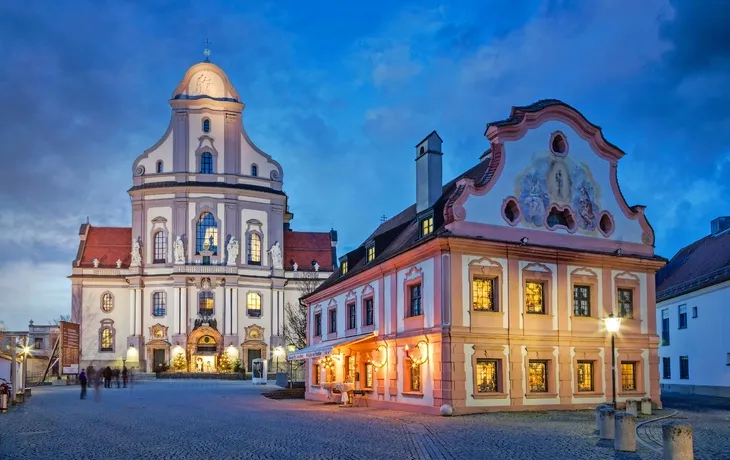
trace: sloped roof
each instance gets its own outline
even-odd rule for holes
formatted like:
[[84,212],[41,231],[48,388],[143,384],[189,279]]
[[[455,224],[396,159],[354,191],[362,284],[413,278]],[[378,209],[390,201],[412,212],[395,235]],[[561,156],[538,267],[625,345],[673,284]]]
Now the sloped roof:
[[90,268],[94,267],[93,260],[98,259],[100,268],[116,268],[116,261],[121,259],[123,268],[128,268],[131,262],[132,230],[130,227],[94,227],[89,224],[83,224],[80,234],[84,232],[84,226],[88,226],[88,231],[86,231],[86,239],[81,241],[81,245],[75,265],[84,268]]
[[284,232],[283,253],[283,259],[284,265],[287,270],[291,269],[293,262],[297,263],[299,271],[315,271],[311,262],[315,261],[321,266],[320,271],[330,272],[333,266],[332,253],[332,248],[330,232],[309,232],[287,231]]
[[656,284],[657,300],[662,301],[726,281],[730,279],[730,231],[725,231],[714,235],[709,235],[680,250],[665,266],[656,273]]

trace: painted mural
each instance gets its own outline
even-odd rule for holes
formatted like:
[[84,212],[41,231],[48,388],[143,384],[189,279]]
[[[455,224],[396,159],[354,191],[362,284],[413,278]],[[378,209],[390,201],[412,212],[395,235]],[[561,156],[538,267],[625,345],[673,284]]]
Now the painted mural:
[[[560,156],[548,151],[534,153],[531,163],[516,179],[516,193],[523,216],[523,224],[529,227],[537,228],[551,226],[550,211],[555,207],[561,211],[568,208],[577,228],[583,232],[593,233],[597,231],[600,209],[600,192],[586,164],[576,162],[566,156]],[[570,227],[562,222],[557,223]]]

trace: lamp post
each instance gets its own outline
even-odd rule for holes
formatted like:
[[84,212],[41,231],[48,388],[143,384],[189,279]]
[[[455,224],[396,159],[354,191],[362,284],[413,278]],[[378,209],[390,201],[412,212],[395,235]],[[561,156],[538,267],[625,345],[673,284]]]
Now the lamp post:
[[612,312],[608,317],[604,318],[605,325],[608,332],[611,333],[611,341],[612,375],[612,385],[613,407],[616,408],[616,371],[615,348],[615,337],[620,328],[621,322],[621,317],[614,317]]
[[279,357],[282,353],[283,349],[279,346],[275,348],[274,353],[274,354],[276,358],[276,372],[278,375],[279,369]]
[[28,367],[29,363],[28,358],[30,354],[31,349],[27,344],[27,337],[26,339],[26,345],[23,346],[23,352],[24,356],[23,363],[23,370],[22,383],[23,391],[26,392],[27,385]]

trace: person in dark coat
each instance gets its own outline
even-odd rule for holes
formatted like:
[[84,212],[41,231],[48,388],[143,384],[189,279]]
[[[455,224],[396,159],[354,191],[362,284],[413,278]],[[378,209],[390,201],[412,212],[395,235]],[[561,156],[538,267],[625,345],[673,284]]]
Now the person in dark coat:
[[87,376],[84,370],[82,369],[79,375],[79,381],[81,386],[81,390],[80,399],[86,399],[87,384],[88,382]]
[[111,384],[112,372],[111,368],[108,365],[104,370],[104,384],[105,388],[111,388]]
[[128,369],[124,366],[121,373],[123,382],[123,387],[125,388],[127,387],[128,375]]
[[113,377],[115,381],[117,389],[118,388],[120,388],[120,371],[119,369],[115,367],[113,370]]

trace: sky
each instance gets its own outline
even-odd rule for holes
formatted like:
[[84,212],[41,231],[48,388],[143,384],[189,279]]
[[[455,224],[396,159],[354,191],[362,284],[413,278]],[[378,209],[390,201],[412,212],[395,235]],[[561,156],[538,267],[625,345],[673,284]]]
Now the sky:
[[68,0],[61,2],[27,0],[23,2],[0,2],[0,133],[3,143],[0,153],[0,317],[10,329],[26,328],[29,319],[40,325],[70,311],[70,272],[78,245],[78,228],[88,218],[96,226],[130,226],[131,218],[129,190],[134,159],[163,136],[171,114],[167,100],[189,66],[202,60],[205,39],[210,39],[211,61],[223,68],[246,104],[243,121],[254,143],[282,164],[295,231],[339,231],[339,254],[357,247],[379,223],[381,215],[392,216],[415,201],[414,145],[435,128],[444,140],[444,182],[473,166],[488,145],[483,135],[486,122],[507,118],[511,107],[555,97],[577,108],[627,154],[619,164],[619,183],[630,205],[643,204],[656,233],[656,253],[669,258],[679,249],[708,234],[712,218],[730,214],[730,111],[730,27],[730,2],[719,0],[500,0],[340,2],[335,0],[231,2]]

